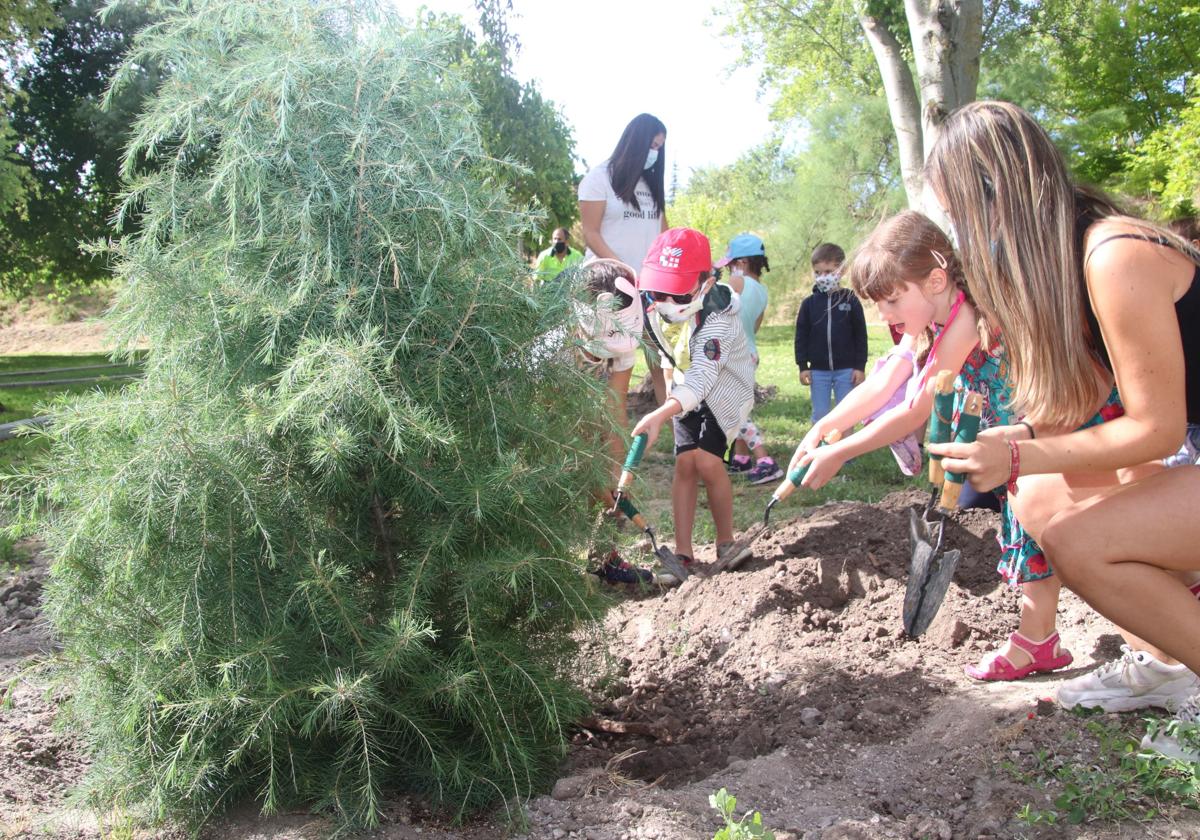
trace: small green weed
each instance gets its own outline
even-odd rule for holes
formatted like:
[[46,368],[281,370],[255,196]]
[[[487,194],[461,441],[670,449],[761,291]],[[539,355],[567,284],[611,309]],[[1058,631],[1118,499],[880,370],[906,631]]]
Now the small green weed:
[[[1145,821],[1155,818],[1165,807],[1176,806],[1200,809],[1200,778],[1196,765],[1139,752],[1138,742],[1118,723],[1088,719],[1083,728],[1097,743],[1095,755],[1090,764],[1068,759],[1047,750],[1040,750],[1033,759],[1033,768],[1026,772],[1014,766],[1007,768],[1014,778],[1025,783],[1057,789],[1052,808],[1043,810],[1027,803],[1016,816],[1028,825],[1080,824],[1086,822]],[[1197,732],[1182,732],[1184,739],[1200,739]],[[1174,733],[1179,726],[1173,722],[1164,726]],[[1164,725],[1150,721],[1151,731]]]
[[756,811],[752,813],[748,812],[739,820],[735,820],[736,798],[728,793],[727,789],[722,788],[717,792],[709,796],[710,806],[717,811],[726,825],[714,834],[713,840],[775,840],[775,834],[763,826],[761,813]]

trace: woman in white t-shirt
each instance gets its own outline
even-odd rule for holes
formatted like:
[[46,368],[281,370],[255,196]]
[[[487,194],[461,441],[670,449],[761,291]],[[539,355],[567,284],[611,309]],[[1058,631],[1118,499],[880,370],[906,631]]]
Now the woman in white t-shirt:
[[[638,270],[655,238],[667,228],[664,185],[666,128],[654,115],[643,113],[634,118],[626,127],[611,156],[590,170],[581,181],[578,191],[580,215],[588,259],[595,257],[616,259]],[[653,379],[656,400],[660,405],[666,400],[666,385],[656,357],[649,367]]]

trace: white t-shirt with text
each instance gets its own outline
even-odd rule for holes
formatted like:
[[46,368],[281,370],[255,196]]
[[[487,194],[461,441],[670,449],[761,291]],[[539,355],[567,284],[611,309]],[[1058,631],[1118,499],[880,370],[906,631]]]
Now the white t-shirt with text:
[[[605,201],[605,208],[601,223],[601,236],[619,259],[638,272],[651,246],[661,231],[661,213],[655,206],[652,194],[644,178],[639,180],[634,192],[640,208],[625,203],[613,190],[608,169],[609,160],[605,160],[590,170],[581,181],[578,190],[578,201]],[[597,256],[588,248],[585,257],[590,259]]]

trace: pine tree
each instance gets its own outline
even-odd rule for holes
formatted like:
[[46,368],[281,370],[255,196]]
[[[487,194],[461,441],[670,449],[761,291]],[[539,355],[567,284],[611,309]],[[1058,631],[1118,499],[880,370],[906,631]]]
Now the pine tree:
[[75,712],[94,747],[89,787],[100,802],[142,803],[151,815],[201,818],[251,796],[267,811],[304,802],[331,809],[347,824],[372,824],[386,791],[417,791],[461,811],[534,791],[562,756],[565,727],[583,707],[565,676],[573,631],[597,613],[578,551],[588,531],[586,493],[604,479],[597,436],[603,393],[568,357],[539,350],[573,305],[527,284],[527,268],[510,246],[533,220],[513,209],[480,146],[466,84],[435,58],[445,52],[423,33],[404,30],[385,6],[327,0],[160,0],[116,79],[116,90],[150,61],[170,70],[133,128],[124,174],[132,179],[121,213],[140,228],[109,248],[122,284],[111,325],[126,352],[148,342],[145,379],[123,391],[59,404],[46,469],[9,484],[26,522],[37,521],[55,558],[46,609],[63,641]]

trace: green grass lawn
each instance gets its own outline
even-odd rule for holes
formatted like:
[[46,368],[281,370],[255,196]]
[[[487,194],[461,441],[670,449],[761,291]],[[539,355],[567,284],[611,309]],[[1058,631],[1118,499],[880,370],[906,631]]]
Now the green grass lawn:
[[[32,382],[56,379],[100,378],[99,382],[89,383],[38,385],[29,387],[0,388],[0,424],[38,416],[55,397],[65,394],[80,394],[98,388],[108,389],[124,386],[129,380],[111,378],[118,375],[138,373],[138,367],[122,366],[113,369],[69,371],[28,377]],[[0,384],[15,383],[26,378],[3,375],[27,371],[38,371],[107,364],[111,361],[105,353],[88,354],[65,354],[51,355],[39,354],[0,356]],[[0,441],[0,473],[9,472],[41,447],[41,441],[26,437]]]
[[[757,341],[761,359],[757,380],[761,386],[777,386],[776,397],[755,409],[753,417],[764,434],[768,451],[785,467],[793,450],[810,426],[811,408],[809,389],[800,384],[792,350],[793,328],[789,325],[763,326]],[[837,479],[819,491],[797,491],[772,514],[780,520],[803,508],[834,500],[876,501],[888,493],[918,483],[901,475],[888,449],[866,454],[844,469]],[[673,468],[672,437],[669,432],[662,434],[653,452],[648,453],[633,489],[634,500],[664,537],[671,535],[670,487]],[[121,387],[127,380],[109,380],[96,384],[46,385],[33,387],[0,389],[0,423],[35,416],[58,395],[84,392],[91,389]],[[105,354],[74,355],[24,355],[0,357],[0,374],[107,363]],[[775,485],[754,487],[735,477],[735,526],[739,531],[759,519]],[[42,445],[39,440],[18,438],[0,442],[0,474],[11,471]],[[869,346],[872,360],[892,346],[885,326],[869,327]],[[696,542],[711,542],[716,538],[711,518],[705,509],[697,513]],[[62,372],[61,378],[80,378],[102,373],[107,375],[138,372],[133,366],[103,371]],[[699,504],[707,505],[703,492]],[[12,380],[0,375],[0,382]],[[639,373],[645,372],[639,360]]]
[[[753,418],[764,435],[768,452],[785,468],[798,443],[811,426],[810,388],[800,385],[793,350],[793,329],[792,325],[763,326],[756,339],[761,361],[756,375],[759,386],[777,386],[778,392],[772,400],[756,407]],[[915,478],[904,477],[887,448],[867,454],[844,468],[836,479],[818,491],[799,490],[773,511],[772,518],[778,522],[804,508],[833,500],[877,501],[886,494],[910,486],[924,486]],[[653,452],[648,453],[633,490],[635,501],[663,537],[671,534],[670,486],[673,466],[672,437],[668,431],[660,436]],[[776,484],[753,486],[738,477],[734,477],[734,524],[738,531],[759,520]],[[869,327],[869,370],[873,360],[893,346],[885,325]],[[698,544],[715,541],[715,529],[706,507],[697,514],[695,539]],[[706,506],[705,496],[701,492],[700,505]],[[639,360],[639,373],[645,373]]]

